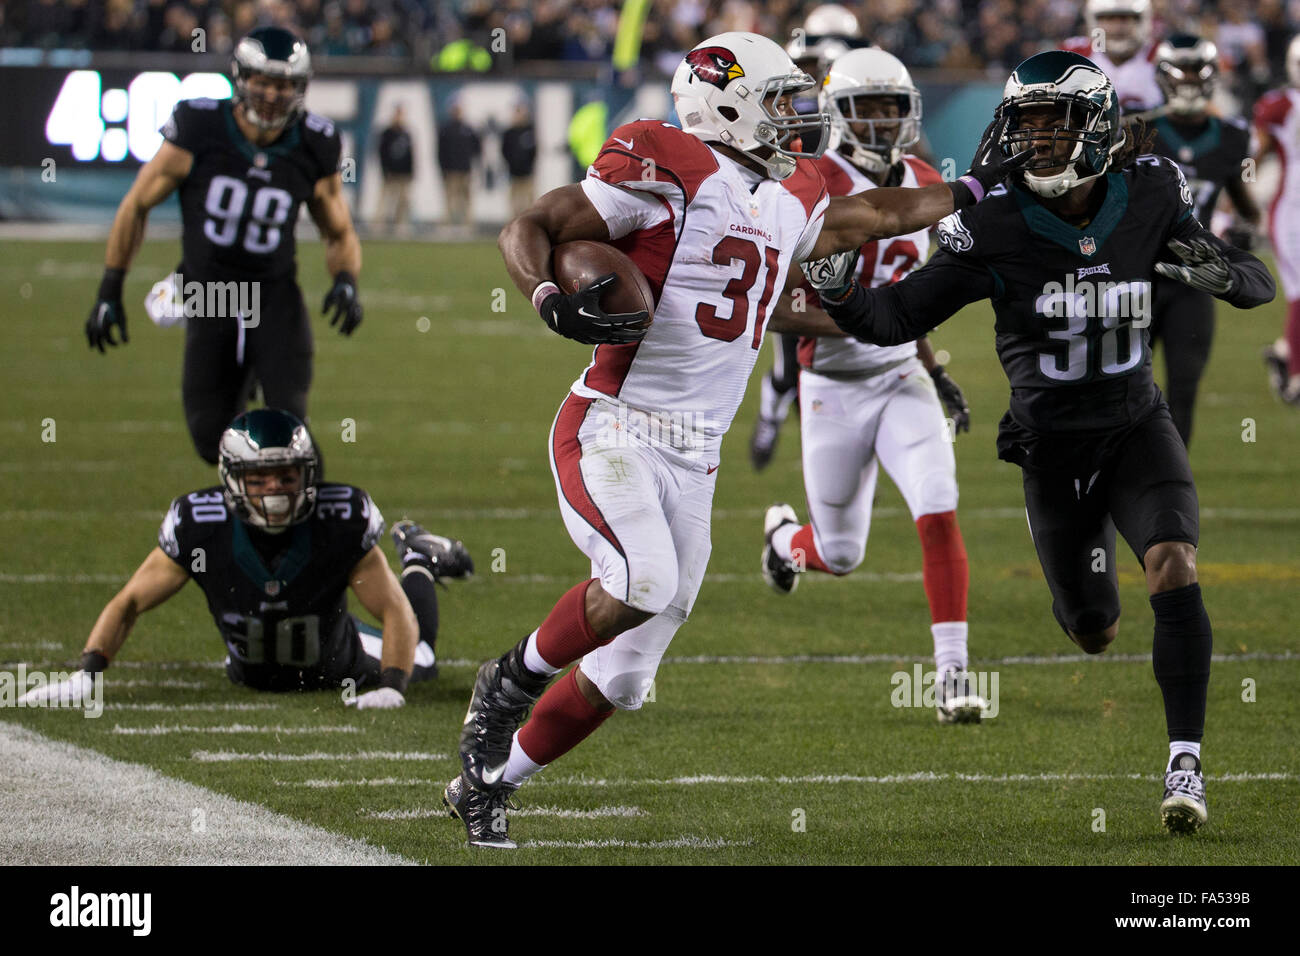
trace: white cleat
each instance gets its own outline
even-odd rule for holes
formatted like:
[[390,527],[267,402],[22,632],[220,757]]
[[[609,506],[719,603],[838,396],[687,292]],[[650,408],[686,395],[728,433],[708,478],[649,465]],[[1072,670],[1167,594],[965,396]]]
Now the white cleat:
[[776,530],[788,524],[799,525],[796,513],[790,505],[778,502],[767,509],[764,524],[764,545],[761,561],[761,568],[764,581],[774,590],[783,594],[790,594],[797,588],[799,570],[793,562],[782,559],[777,555],[772,545],[772,538]]
[[989,707],[988,703],[973,690],[969,676],[966,672],[948,671],[940,676],[938,687],[937,718],[941,724],[958,724],[979,723]]

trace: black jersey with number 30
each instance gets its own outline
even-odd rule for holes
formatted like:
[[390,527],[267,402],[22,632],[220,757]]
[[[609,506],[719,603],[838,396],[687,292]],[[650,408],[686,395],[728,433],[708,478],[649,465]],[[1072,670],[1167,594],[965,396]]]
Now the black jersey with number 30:
[[339,170],[340,140],[332,122],[309,112],[285,128],[274,142],[262,147],[249,143],[237,126],[231,100],[196,99],[180,101],[161,132],[166,140],[194,155],[193,167],[179,189],[183,226],[183,273],[201,280],[275,280],[295,276],[295,228],[301,204],[312,196],[318,182]]
[[320,483],[312,517],[275,536],[241,522],[227,506],[220,487],[211,487],[174,499],[158,533],[159,547],[203,589],[213,618],[245,685],[266,689],[291,689],[335,686],[358,671],[360,646],[346,600],[350,572],[376,544],[384,529],[384,518],[364,490],[344,484]]
[[[861,323],[855,334],[882,345],[910,341],[929,331],[970,302],[989,298],[995,314],[996,348],[1011,387],[1010,415],[1017,424],[1036,433],[1103,431],[1136,423],[1160,404],[1160,394],[1152,379],[1148,328],[1152,315],[1152,285],[1157,260],[1177,261],[1167,246],[1169,239],[1206,239],[1228,260],[1235,287],[1223,299],[1246,308],[1272,298],[1272,280],[1262,263],[1216,238],[1193,216],[1191,191],[1181,171],[1171,160],[1151,155],[1102,178],[1093,189],[1105,189],[1104,197],[1086,226],[1062,220],[1021,186],[997,187],[980,203],[939,222],[939,248],[926,265],[900,282],[850,300],[862,313],[848,317]],[[838,321],[845,322],[848,305],[829,309]]]

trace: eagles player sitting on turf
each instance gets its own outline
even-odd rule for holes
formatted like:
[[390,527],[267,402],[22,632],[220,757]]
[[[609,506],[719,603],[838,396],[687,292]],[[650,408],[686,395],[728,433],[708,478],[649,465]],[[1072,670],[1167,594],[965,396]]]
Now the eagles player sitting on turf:
[[342,190],[339,168],[340,139],[331,121],[305,111],[304,98],[311,71],[307,45],[283,28],[254,29],[234,50],[235,95],[231,100],[194,99],[179,102],[163,129],[164,143],[144,167],[119,207],[108,239],[103,280],[85,328],[89,344],[98,348],[127,342],[126,316],[122,303],[123,278],[142,242],[149,211],[178,190],[182,217],[182,260],[177,270],[183,281],[187,319],[182,394],[188,429],[199,456],[216,465],[218,442],[226,425],[243,409],[250,379],[257,377],[267,406],[283,408],[306,420],[314,350],[310,321],[296,280],[295,225],[304,201],[323,238],[327,268],[334,280],[323,306],[342,333],[349,336],[363,319],[356,288],[362,253]]
[[[81,671],[66,682],[33,693],[77,698],[93,673],[104,670],[117,654],[139,615],[166,601],[192,579],[203,589],[213,618],[227,647],[226,670],[231,682],[266,691],[336,688],[348,680],[369,691],[347,701],[361,708],[402,707],[407,683],[437,676],[434,651],[438,622],[435,581],[472,574],[473,564],[462,543],[430,534],[409,520],[394,525],[393,538],[403,567],[400,586],[377,543],[385,528],[380,511],[362,488],[320,481],[320,458],[305,424],[285,411],[261,408],[239,416],[221,436],[220,485],[175,498],[163,522],[156,547],[100,615],[83,650]],[[383,622],[382,634],[348,614],[345,592],[348,585],[368,611]]]
[[[1181,33],[1163,41],[1156,50],[1157,79],[1167,102],[1154,118],[1155,140],[1151,151],[1176,161],[1187,179],[1194,199],[1194,216],[1208,225],[1221,191],[1225,191],[1248,226],[1228,231],[1227,238],[1234,245],[1249,250],[1262,214],[1242,179],[1243,162],[1249,155],[1250,137],[1244,120],[1221,118],[1208,112],[1218,81],[1218,52],[1213,42]],[[1152,340],[1162,342],[1166,367],[1166,395],[1173,421],[1185,443],[1190,441],[1196,393],[1208,359],[1214,330],[1214,306],[1211,294],[1172,279],[1156,278],[1153,288],[1155,310],[1151,327]]]
[[[931,608],[938,718],[943,723],[977,723],[988,704],[971,690],[966,676],[968,561],[956,513],[958,491],[954,453],[941,402],[948,406],[954,432],[969,428],[969,410],[959,387],[935,359],[927,338],[884,349],[839,335],[798,338],[803,470],[810,520],[803,525],[789,504],[773,504],[766,513],[761,567],[764,580],[779,593],[792,593],[803,570],[846,575],[860,564],[865,553],[878,474],[882,466],[899,488],[912,513],[922,545],[925,591]],[[858,194],[882,186],[922,186],[942,181],[938,172],[908,150],[921,139],[922,98],[903,62],[881,49],[847,51],[833,61],[821,88],[821,105],[831,118],[831,149],[816,161],[832,196]],[[930,247],[930,231],[922,229],[884,241],[873,240],[862,246],[858,276],[872,286],[896,282],[920,266]],[[796,307],[788,294],[777,303],[773,318],[783,318]],[[822,310],[809,304],[804,312],[822,317]]]
[[1211,656],[1211,629],[1197,581],[1198,502],[1186,451],[1152,376],[1147,333],[1151,284],[1156,275],[1177,279],[1245,309],[1273,298],[1274,282],[1262,262],[1216,238],[1194,217],[1191,191],[1176,164],[1157,156],[1139,156],[1131,133],[1121,135],[1114,87],[1102,72],[1078,54],[1054,51],[1026,59],[1012,74],[997,114],[1009,120],[1003,151],[1031,146],[1035,157],[1011,181],[979,204],[940,223],[940,249],[923,268],[890,287],[867,289],[852,280],[843,263],[839,277],[811,267],[828,312],[844,331],[881,346],[906,342],[926,333],[970,302],[991,298],[996,318],[996,349],[1012,387],[1010,409],[1000,422],[999,457],[1021,466],[1031,534],[1053,597],[1053,613],[1070,638],[1089,654],[1101,653],[1117,634],[1120,610],[1114,556],[1116,527],[1143,565],[1155,619],[1153,665],[1164,700],[1170,750],[1161,815],[1170,832],[1195,831],[1207,818],[1200,757]]

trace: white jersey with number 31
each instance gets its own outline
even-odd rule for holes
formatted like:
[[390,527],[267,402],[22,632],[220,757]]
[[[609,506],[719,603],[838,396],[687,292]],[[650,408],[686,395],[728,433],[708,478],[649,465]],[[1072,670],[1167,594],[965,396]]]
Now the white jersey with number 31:
[[829,199],[821,174],[811,161],[801,160],[792,176],[781,181],[760,176],[676,127],[657,121],[637,121],[616,129],[589,170],[582,188],[609,227],[612,243],[631,258],[647,278],[657,303],[653,325],[641,342],[628,345],[598,345],[591,363],[571,389],[585,398],[607,396],[652,416],[670,416],[690,433],[688,440],[698,444],[714,444],[726,433],[744,395],[771,311],[782,291],[791,266],[812,252]]

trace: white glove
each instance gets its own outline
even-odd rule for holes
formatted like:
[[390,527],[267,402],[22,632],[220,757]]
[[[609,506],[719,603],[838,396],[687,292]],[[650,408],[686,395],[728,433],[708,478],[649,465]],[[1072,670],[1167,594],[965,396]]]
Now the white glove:
[[834,253],[824,258],[799,263],[809,281],[819,293],[825,293],[834,298],[840,298],[853,281],[860,250],[856,248],[851,250]]
[[382,687],[356,697],[345,700],[345,705],[354,706],[359,710],[368,709],[392,709],[404,706],[405,698],[401,692],[391,687]]
[[25,706],[45,706],[54,703],[60,706],[73,706],[81,704],[90,698],[93,689],[94,679],[92,674],[79,670],[64,681],[35,688],[24,694],[19,700],[19,704]]
[[1174,239],[1166,244],[1186,264],[1176,265],[1165,262],[1156,262],[1154,271],[1163,276],[1180,281],[1193,288],[1217,295],[1228,294],[1232,289],[1233,280],[1227,260],[1210,242],[1202,238],[1194,238],[1189,243]]

